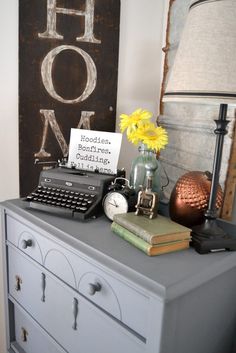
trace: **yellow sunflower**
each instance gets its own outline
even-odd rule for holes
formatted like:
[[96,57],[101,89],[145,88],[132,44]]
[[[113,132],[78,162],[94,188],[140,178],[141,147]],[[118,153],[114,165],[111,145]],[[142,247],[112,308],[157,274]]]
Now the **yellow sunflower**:
[[138,129],[129,137],[133,139],[130,141],[134,143],[136,142],[133,142],[138,140],[143,143],[149,148],[154,150],[159,151],[165,147],[168,142],[168,137],[167,133],[165,129],[159,126],[155,126],[154,124],[149,122],[141,125],[139,125]]
[[140,137],[138,132],[139,128],[135,128],[137,129],[130,131],[132,132],[127,133],[127,137],[129,141],[133,143],[135,145],[139,144],[141,142]]
[[121,121],[120,122],[120,129],[122,133],[127,129],[127,135],[128,135],[137,128],[138,124],[143,122],[152,117],[152,113],[146,110],[143,110],[140,108],[136,110],[131,114],[130,115],[122,114],[120,116]]

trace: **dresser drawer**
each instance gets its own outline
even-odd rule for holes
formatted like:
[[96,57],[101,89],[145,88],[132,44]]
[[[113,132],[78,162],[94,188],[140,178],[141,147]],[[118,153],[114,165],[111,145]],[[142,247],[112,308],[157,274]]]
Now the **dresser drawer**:
[[[120,323],[110,317],[72,289],[56,278],[49,272],[44,270],[41,266],[34,263],[12,247],[8,247],[9,267],[9,295],[16,301],[28,312],[32,315],[39,324],[66,350],[71,353],[119,353],[123,351],[135,353],[144,353],[146,349],[145,340],[133,333]],[[19,285],[16,278],[20,278]],[[44,280],[42,283],[42,275],[44,275]]]
[[18,305],[14,305],[15,341],[11,342],[11,347],[19,351],[19,347],[24,350],[25,353],[66,353],[64,349],[57,344],[29,315]]
[[31,257],[36,261],[41,264],[43,264],[43,256],[41,247],[39,243],[41,239],[38,239],[38,233],[34,231],[23,223],[8,215],[6,215],[6,237],[8,241],[9,241],[22,251]]
[[98,306],[142,336],[146,338],[149,315],[149,298],[130,284],[121,280],[120,273],[118,280],[115,273],[111,274],[94,261],[91,263],[88,259],[84,259],[82,254],[78,255],[62,245],[54,236],[54,240],[50,239],[44,235],[40,234],[40,230],[31,228],[11,216],[6,215],[7,233],[7,238],[9,242],[13,244],[21,251],[36,261],[46,269],[69,285]]

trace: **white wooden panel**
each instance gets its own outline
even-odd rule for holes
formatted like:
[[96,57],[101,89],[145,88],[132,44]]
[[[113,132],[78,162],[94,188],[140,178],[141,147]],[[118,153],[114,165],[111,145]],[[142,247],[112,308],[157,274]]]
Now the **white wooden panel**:
[[[16,341],[19,345],[24,351],[26,353],[65,353],[65,351],[48,335],[46,333],[39,325],[23,311],[23,309],[15,305],[14,315],[15,323],[15,331]],[[26,330],[26,340],[23,339],[22,330]],[[13,347],[16,347],[15,343],[13,343]]]
[[[146,326],[148,318],[149,298],[144,294],[132,287],[101,270],[96,262],[92,264],[86,261],[82,258],[69,251],[62,246],[44,236],[34,229],[27,226],[23,223],[8,215],[6,216],[7,228],[7,240],[13,244],[30,257],[38,262],[42,263],[43,267],[55,275],[73,288],[77,290],[103,309],[143,336],[146,337]],[[89,275],[90,281],[99,281],[102,285],[102,291],[92,296],[88,294],[87,290],[89,285],[88,274],[93,274],[93,279]],[[33,241],[33,246],[25,249],[18,245],[21,238],[22,234]],[[39,262],[37,249],[40,249],[41,258]]]
[[[145,352],[145,343],[139,338],[103,312],[98,309],[92,304],[82,297],[76,292],[49,274],[46,275],[46,286],[45,301],[41,302],[40,286],[41,269],[9,246],[9,292],[26,310],[30,312],[38,323],[43,326],[50,335],[70,353],[89,353],[93,352],[100,353],[119,353],[123,351],[135,353],[141,353]],[[22,285],[21,290],[15,291],[15,273],[20,275],[22,279]],[[78,304],[76,314],[73,308],[75,300]]]

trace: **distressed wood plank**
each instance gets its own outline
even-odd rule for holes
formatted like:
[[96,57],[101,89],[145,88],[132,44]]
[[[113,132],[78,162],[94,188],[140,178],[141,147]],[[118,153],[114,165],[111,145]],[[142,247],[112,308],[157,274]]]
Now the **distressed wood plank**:
[[[25,197],[37,184],[40,170],[51,166],[52,162],[67,156],[71,128],[80,128],[104,131],[115,131],[118,64],[119,27],[120,17],[120,0],[20,0],[19,5],[19,148],[20,170],[20,194]],[[43,164],[34,164],[38,161]]]
[[[235,196],[236,182],[236,125],[234,121],[234,128],[232,138],[233,142],[231,148],[231,152],[230,156],[228,169],[226,183],[225,182],[224,200],[222,209],[221,214],[221,218],[228,220],[231,220],[232,218],[233,205]],[[236,118],[236,110],[235,112],[235,120]]]

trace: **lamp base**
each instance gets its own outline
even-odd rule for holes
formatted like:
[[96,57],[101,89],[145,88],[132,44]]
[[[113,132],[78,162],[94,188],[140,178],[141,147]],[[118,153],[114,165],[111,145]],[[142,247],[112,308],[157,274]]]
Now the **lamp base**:
[[223,250],[232,251],[236,250],[236,237],[228,234],[217,224],[216,219],[206,219],[204,223],[200,225],[193,227],[191,232],[192,240],[191,244],[199,254],[205,254],[211,252]]

